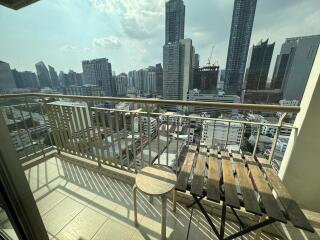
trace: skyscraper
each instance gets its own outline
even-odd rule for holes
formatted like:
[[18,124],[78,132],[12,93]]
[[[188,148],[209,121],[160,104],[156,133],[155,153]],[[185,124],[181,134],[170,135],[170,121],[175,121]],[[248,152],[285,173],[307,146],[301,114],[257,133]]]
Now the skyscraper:
[[60,85],[57,73],[54,68],[55,67],[53,67],[49,65],[48,64],[50,78],[52,83],[52,87],[57,88],[61,87],[60,86]]
[[184,38],[185,13],[185,6],[183,0],[169,0],[166,4],[166,12],[165,25],[166,23],[165,32],[165,44],[176,42],[180,41],[179,40]]
[[127,94],[128,82],[128,78],[127,74],[123,73],[120,74],[115,77],[116,81],[116,90],[117,96],[126,96]]
[[156,78],[156,84],[157,94],[162,96],[163,94],[163,69],[161,63],[157,64],[156,64],[155,68]]
[[225,77],[224,88],[227,93],[240,95],[243,82],[243,78],[245,70],[247,56],[250,42],[256,7],[257,0],[234,0],[234,5],[232,21],[230,35],[227,58],[226,67],[226,73]]
[[165,44],[163,48],[163,97],[166,99],[182,99],[186,100],[189,86],[193,79],[193,75],[192,70],[193,70],[194,50],[191,39],[184,39],[185,6],[182,0],[171,0],[166,3],[166,17]]
[[191,39],[183,39],[178,42],[164,45],[164,49],[163,64],[164,62],[163,71],[163,95],[165,99],[187,100],[187,93],[189,89],[189,83],[192,82],[193,73],[192,70],[192,62],[193,58],[192,53],[194,52]]
[[245,78],[245,84],[244,88],[250,90],[262,90],[266,88],[266,84],[271,61],[274,47],[276,43],[268,44],[268,38],[266,41],[262,42],[262,41],[257,45],[253,45],[253,46],[250,51],[251,53],[250,59],[248,65]]
[[14,88],[16,88],[16,86],[14,78],[10,68],[10,66],[8,63],[1,61],[0,62],[0,90],[6,90]]
[[318,48],[320,43],[320,35],[315,35],[311,36],[307,36],[291,38],[286,39],[285,43],[282,45],[280,53],[277,57],[276,63],[272,79],[271,86],[272,88],[277,89],[281,88],[283,91],[283,99],[290,100],[297,100],[301,102],[308,79],[315,57]]
[[112,77],[112,72],[111,63],[108,62],[108,59],[104,58],[99,59],[88,60],[82,61],[83,75],[83,80],[84,84],[89,84],[98,86],[102,88],[105,93],[106,96],[115,96],[116,94],[115,80]]
[[51,88],[52,87],[52,83],[50,77],[49,72],[46,66],[43,61],[41,61],[35,64],[35,65],[39,82],[40,86],[40,88],[49,87]]

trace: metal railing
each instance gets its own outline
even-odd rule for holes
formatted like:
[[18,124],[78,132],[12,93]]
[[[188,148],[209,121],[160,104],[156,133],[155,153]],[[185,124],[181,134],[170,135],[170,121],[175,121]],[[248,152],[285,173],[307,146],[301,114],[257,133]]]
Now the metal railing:
[[[262,128],[267,127],[273,129],[273,139],[267,155],[270,162],[272,161],[280,133],[282,129],[296,129],[292,124],[284,123],[286,113],[299,113],[300,107],[272,105],[240,104],[230,103],[181,101],[135,98],[123,98],[61,95],[53,94],[40,94],[28,93],[26,94],[15,94],[1,95],[0,100],[2,104],[1,109],[7,120],[9,129],[21,160],[26,161],[53,149],[86,158],[95,161],[99,166],[105,164],[132,171],[138,171],[141,167],[157,164],[167,165],[177,171],[182,163],[179,158],[189,144],[202,145],[212,148],[226,148],[230,150],[232,145],[234,151],[250,151],[254,156],[263,154],[259,148]],[[252,121],[245,119],[240,120],[216,118],[162,112],[160,108],[169,105],[186,107],[207,107],[217,109],[237,109],[243,112],[267,112],[272,113],[281,112],[282,114],[277,123],[267,123]],[[116,109],[111,103],[132,103],[134,110],[126,110]],[[255,140],[251,150],[247,148],[248,134],[253,135]]]

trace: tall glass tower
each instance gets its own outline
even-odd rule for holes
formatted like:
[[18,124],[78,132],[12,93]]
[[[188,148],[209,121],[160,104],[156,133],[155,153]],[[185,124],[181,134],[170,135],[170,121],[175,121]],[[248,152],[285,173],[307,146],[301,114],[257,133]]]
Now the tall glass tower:
[[229,94],[235,94],[240,95],[242,87],[248,52],[251,36],[255,13],[257,0],[235,0],[234,5],[232,21],[230,35],[226,67],[224,87],[225,92]]
[[184,35],[185,15],[185,6],[183,0],[171,0],[167,2],[166,3],[166,10],[165,25],[166,23],[165,32],[165,44],[177,42],[179,42],[179,40],[184,39]]

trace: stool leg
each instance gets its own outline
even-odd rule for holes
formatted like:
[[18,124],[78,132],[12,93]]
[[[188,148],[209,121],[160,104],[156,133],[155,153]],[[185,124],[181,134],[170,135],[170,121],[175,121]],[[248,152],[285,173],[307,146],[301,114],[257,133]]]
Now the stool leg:
[[[259,229],[255,231],[255,235],[254,240],[259,240],[261,236],[262,228]],[[267,216],[268,215],[264,214],[260,217],[259,223],[264,222],[266,220]]]
[[162,202],[162,214],[161,231],[161,240],[165,240],[166,238],[166,200],[167,200],[165,195],[163,195],[161,196]]
[[135,184],[133,187],[133,194],[134,210],[134,216],[135,226],[138,226],[137,213],[137,195],[136,197],[137,193],[137,187]]
[[173,203],[173,212],[176,212],[176,198],[177,192],[174,188],[173,191],[173,197],[172,195],[173,201],[172,199]]

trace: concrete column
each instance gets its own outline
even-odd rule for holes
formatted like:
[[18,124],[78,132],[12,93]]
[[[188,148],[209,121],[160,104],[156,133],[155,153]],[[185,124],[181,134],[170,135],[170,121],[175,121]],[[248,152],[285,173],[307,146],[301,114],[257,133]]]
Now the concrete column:
[[299,128],[292,132],[288,145],[279,173],[280,178],[281,178],[292,196],[302,208],[314,211],[320,212],[320,48],[319,46],[315,59],[302,100],[300,105],[301,109],[297,116],[294,125]]

